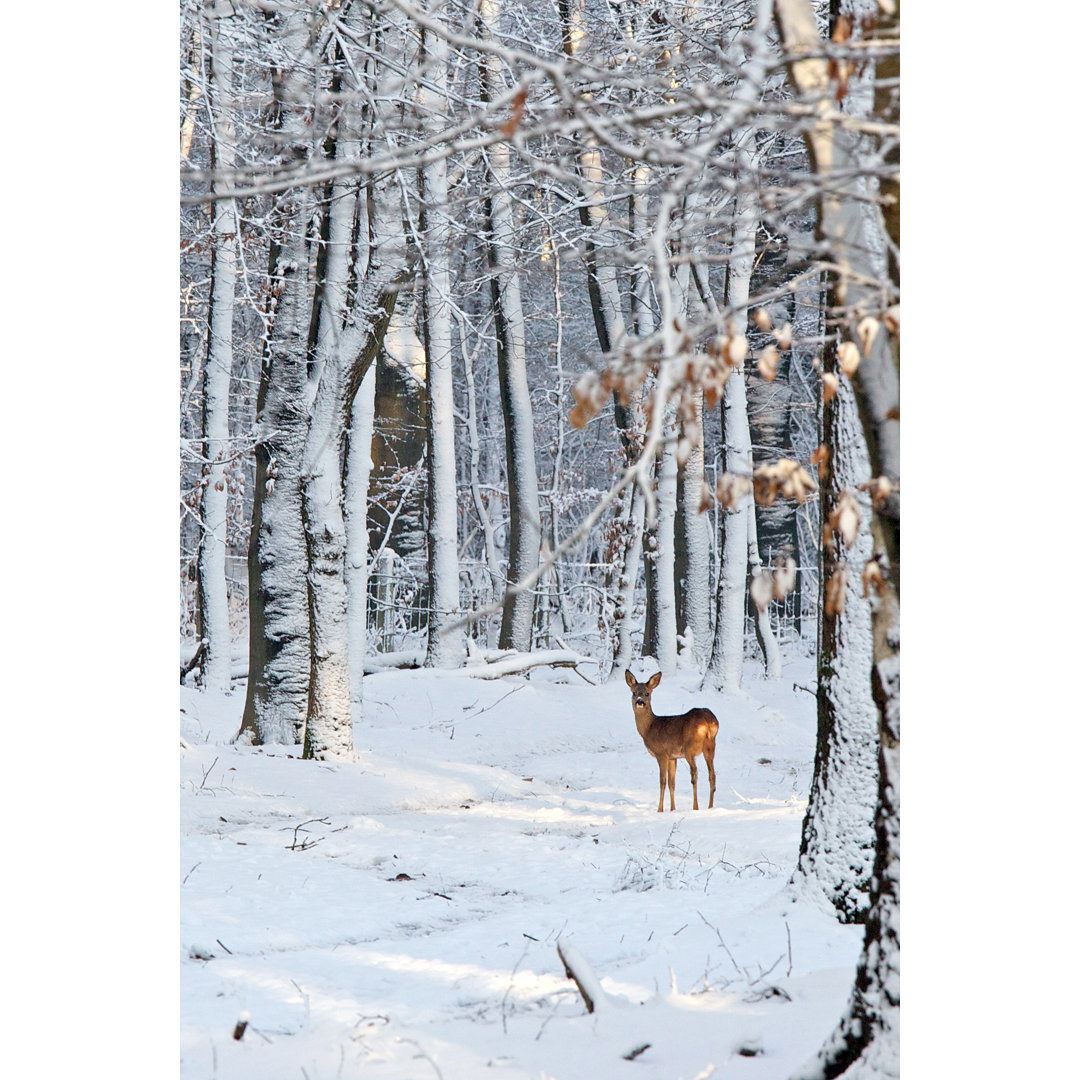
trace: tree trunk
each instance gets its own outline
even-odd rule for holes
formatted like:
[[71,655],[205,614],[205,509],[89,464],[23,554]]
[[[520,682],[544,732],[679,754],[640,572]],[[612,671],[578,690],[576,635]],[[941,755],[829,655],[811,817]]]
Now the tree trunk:
[[[457,489],[453,397],[449,251],[450,239],[446,161],[440,157],[421,169],[422,202],[421,237],[425,255],[425,272],[423,293],[425,342],[429,404],[428,416],[429,508],[428,556],[431,597],[426,667],[457,667],[463,662],[465,650],[464,631],[460,624],[459,573],[457,546]],[[425,30],[423,41],[429,65],[427,80],[420,93],[420,108],[436,116],[444,101],[446,73],[445,44],[435,35]]]
[[[300,475],[309,422],[307,365],[311,302],[309,291],[309,241],[312,213],[311,193],[302,186],[281,196],[271,216],[268,328],[258,391],[255,433],[256,470],[249,552],[249,673],[246,702],[238,743],[302,743],[308,703],[310,668],[309,607],[305,578],[308,555],[303,523]],[[323,25],[317,20],[309,23],[306,10],[287,15],[280,35],[284,67],[274,72],[273,142],[292,166],[300,167],[312,156],[316,39]]]
[[676,448],[678,433],[676,402],[669,400],[665,406],[664,435],[656,492],[657,510],[655,573],[656,598],[655,655],[661,672],[666,675],[674,674],[677,666],[677,632],[675,581],[675,521],[677,505],[677,473]]
[[[516,585],[534,572],[539,564],[540,514],[533,417],[526,372],[525,329],[519,278],[515,263],[513,210],[510,198],[510,150],[507,142],[499,142],[488,150],[492,191],[488,203],[490,284],[496,333],[500,394],[505,433],[507,482],[510,518],[509,559],[499,648],[528,651],[532,643],[532,626],[536,595],[535,588],[512,591]],[[485,89],[490,99],[500,78],[501,61],[489,53],[484,64]],[[481,15],[489,34],[498,16],[497,0],[481,0]]]
[[[822,546],[820,568],[822,587],[836,574],[846,574],[842,611],[819,602],[819,627],[817,711],[818,723],[814,776],[803,826],[797,874],[818,887],[835,907],[843,922],[865,920],[874,854],[874,818],[877,796],[878,717],[871,689],[872,645],[870,604],[862,595],[861,571],[871,552],[870,499],[855,489],[869,478],[869,466],[852,390],[844,381],[835,399],[824,405],[823,424],[824,443],[829,449],[829,468],[820,485],[822,519],[826,521],[844,492],[858,497],[861,522],[854,546],[845,550],[839,536]],[[835,346],[826,351],[825,371],[836,371]]]
[[[744,495],[732,510],[722,510],[722,536],[721,565],[718,577],[716,627],[708,674],[719,689],[739,689],[742,680],[744,627],[749,549],[748,517],[753,513],[752,495]],[[753,129],[742,129],[734,135],[741,176],[735,220],[735,230],[728,274],[728,307],[734,313],[728,327],[733,333],[746,334],[749,293],[756,243],[758,208],[750,157],[745,145],[753,139]],[[723,459],[725,472],[747,478],[752,475],[753,467],[744,375],[741,368],[732,370],[725,386],[722,401]]]
[[[877,710],[880,748],[875,863],[863,950],[847,1012],[819,1054],[797,1076],[808,1079],[899,1077],[899,894],[900,598],[899,459],[899,345],[882,327],[860,341],[860,360],[853,383],[873,475],[889,482],[878,489],[871,525],[876,573],[868,578],[873,630],[873,663],[871,685]],[[866,284],[881,279],[886,220],[872,220],[866,206],[854,134],[823,120],[806,135],[814,171],[823,182],[819,211],[819,235],[834,266],[831,296],[837,306],[830,314],[840,319],[841,335],[853,338],[851,323],[873,314],[883,295]],[[836,89],[824,59],[813,7],[807,0],[775,0],[777,28],[788,55],[791,83],[806,101],[831,105]],[[896,13],[881,20],[885,28],[899,30],[898,4]]]
[[[229,399],[233,352],[233,330],[238,222],[235,201],[227,198],[214,202],[213,240],[206,362],[203,375],[203,454],[205,459],[201,505],[202,530],[197,561],[198,624],[203,651],[202,674],[204,688],[227,691],[231,685],[231,640],[226,579],[228,482],[226,457],[229,443]],[[233,49],[224,18],[210,14],[209,106],[212,120],[211,165],[215,173],[229,173],[236,165],[233,89]],[[215,179],[212,190],[219,191],[223,185]]]
[[354,726],[362,714],[364,660],[367,647],[367,606],[369,539],[367,517],[368,497],[372,463],[371,455],[374,419],[376,364],[372,363],[362,382],[352,406],[346,458],[345,489],[346,569],[349,676],[349,692]]
[[[754,604],[752,613],[754,618],[756,637],[764,659],[766,680],[778,680],[782,674],[782,660],[778,644],[772,630],[769,614],[769,604],[762,610]],[[747,516],[748,548],[748,563],[751,581],[765,573],[760,555],[757,536],[757,521],[756,506],[752,506]]]

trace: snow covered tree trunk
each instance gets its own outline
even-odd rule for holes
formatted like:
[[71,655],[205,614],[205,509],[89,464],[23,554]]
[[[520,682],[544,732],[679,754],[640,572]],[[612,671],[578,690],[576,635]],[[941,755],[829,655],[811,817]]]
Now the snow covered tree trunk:
[[[869,479],[870,469],[852,389],[845,378],[835,398],[823,406],[823,436],[829,451],[829,467],[819,487],[823,522],[834,512],[841,498],[856,498],[861,521],[854,545],[847,549],[838,534],[822,545],[820,568],[822,587],[836,575],[845,576],[842,608],[819,603],[818,691],[817,696],[818,729],[814,776],[803,826],[797,875],[820,888],[845,923],[865,919],[874,854],[874,818],[877,796],[878,716],[871,689],[872,639],[870,603],[862,595],[862,570],[872,550],[869,498],[856,487]],[[836,346],[827,349],[824,371],[836,371]]]
[[[617,271],[605,249],[613,243],[611,222],[604,201],[604,178],[602,161],[595,137],[588,135],[584,140],[578,157],[577,170],[582,198],[578,205],[579,218],[586,231],[584,243],[587,281],[591,309],[601,351],[609,354],[626,337]],[[580,51],[587,38],[583,0],[558,0],[564,54],[572,58]]]
[[[213,239],[206,361],[203,374],[203,407],[202,444],[205,461],[201,505],[202,530],[197,561],[197,606],[199,631],[204,652],[202,666],[203,684],[207,689],[229,690],[231,673],[231,641],[226,578],[228,485],[226,456],[229,445],[229,398],[233,353],[233,318],[235,294],[238,221],[235,202],[229,198],[214,202]],[[208,75],[210,114],[212,122],[211,164],[213,171],[228,174],[236,165],[233,89],[233,47],[224,18],[211,13]],[[215,180],[213,186],[215,192],[225,185]]]
[[[352,700],[350,678],[347,571],[347,542],[340,456],[351,403],[347,400],[346,369],[353,358],[346,355],[345,318],[357,190],[356,180],[338,179],[330,185],[317,317],[315,354],[308,383],[313,386],[312,416],[305,448],[302,477],[302,508],[308,559],[307,582],[309,608],[310,677],[303,752],[305,758],[350,760],[352,756]],[[330,146],[335,157],[348,158],[356,148],[352,103],[348,102],[339,110]]]
[[677,627],[675,581],[675,557],[678,466],[676,458],[676,449],[678,438],[677,407],[674,401],[669,401],[665,406],[663,447],[661,455],[656,492],[657,514],[655,573],[656,593],[656,656],[661,672],[666,675],[675,673],[677,665]]
[[[306,579],[307,550],[301,511],[300,473],[307,430],[307,346],[310,311],[308,243],[312,205],[307,189],[299,188],[282,195],[272,216],[269,277],[271,310],[259,385],[255,431],[256,472],[249,553],[249,678],[239,743],[294,743],[302,741],[307,710],[310,657]],[[309,158],[314,85],[309,32],[303,11],[290,16],[284,28],[282,46],[290,65],[275,82],[277,129],[273,134],[295,162]]]
[[364,661],[367,645],[367,603],[369,546],[367,517],[368,495],[372,465],[371,450],[374,425],[376,364],[372,363],[362,381],[352,407],[346,459],[345,492],[347,612],[350,698],[354,723],[360,718],[362,710]]
[[302,482],[302,507],[308,558],[307,583],[310,617],[310,680],[303,753],[305,758],[350,760],[352,753],[347,606],[345,571],[346,542],[339,457],[345,419],[342,364],[334,356],[324,362],[304,458]]
[[619,590],[615,614],[616,640],[612,669],[608,677],[609,681],[623,677],[623,673],[629,668],[633,658],[632,623],[635,589],[642,554],[645,514],[645,500],[641,492],[634,486],[629,490],[630,504],[625,538],[626,544],[618,584]]
[[[749,539],[748,518],[753,512],[752,495],[743,495],[732,510],[722,510],[722,546],[717,588],[716,626],[708,675],[719,689],[739,689],[742,679]],[[750,283],[756,244],[758,209],[746,143],[754,138],[752,129],[742,129],[735,136],[742,181],[739,187],[732,252],[728,274],[728,307],[734,312],[729,329],[738,335],[746,332]],[[722,401],[723,459],[725,472],[745,478],[752,477],[753,467],[744,374],[741,367],[732,370],[724,389]]]
[[[764,659],[766,679],[778,680],[782,674],[782,659],[777,641],[771,627],[768,604],[763,611],[755,604],[754,613],[756,637]],[[757,536],[757,515],[753,506],[747,518],[748,542],[748,562],[751,580],[759,577],[765,573],[760,555]]]
[[[464,630],[460,623],[459,574],[457,543],[457,502],[452,361],[452,330],[450,304],[450,223],[448,215],[447,169],[445,159],[440,157],[420,169],[423,200],[421,231],[425,270],[423,286],[424,327],[428,396],[429,527],[428,538],[428,561],[431,596],[426,667],[457,667],[463,662],[465,651]],[[429,75],[419,94],[421,114],[435,124],[445,100],[446,76],[446,45],[435,35],[425,30],[423,39]]]
[[[841,316],[840,335],[858,350],[859,362],[852,381],[873,474],[872,561],[864,570],[865,587],[870,597],[873,644],[871,686],[878,714],[879,758],[875,861],[863,949],[847,1011],[819,1054],[796,1075],[802,1080],[891,1078],[899,1076],[899,886],[900,608],[899,409],[899,342],[874,317],[881,295],[866,284],[885,277],[896,290],[898,267],[894,261],[883,276],[885,236],[898,248],[897,217],[870,216],[860,178],[854,134],[825,121],[811,128],[806,137],[815,173],[824,181],[819,202],[819,236],[833,265],[830,293],[833,314]],[[788,55],[790,81],[804,99],[831,108],[837,88],[824,58],[814,10],[808,0],[775,0],[778,32]],[[896,121],[897,109],[885,91],[873,102],[878,115]],[[884,29],[899,32],[898,8],[879,22]]]
[[[702,496],[705,489],[704,408],[702,390],[695,390],[693,397],[693,414],[682,418],[680,434],[682,447],[679,483],[678,541],[681,555],[677,562],[677,597],[679,630],[689,633],[692,643],[691,656],[701,671],[707,666],[712,643],[710,609],[712,594],[710,583],[710,540],[708,519],[701,511]],[[676,275],[682,308],[690,325],[706,315],[705,305],[692,280],[696,273],[689,263],[682,263]],[[693,195],[687,197],[684,215],[691,216],[697,204]]]
[[481,491],[481,475],[480,466],[481,458],[478,425],[476,392],[472,358],[466,343],[464,328],[459,325],[459,337],[466,380],[467,418],[467,429],[469,441],[469,457],[470,487],[474,506],[483,534],[486,563],[494,595],[498,595],[505,587],[505,580],[500,568],[495,541],[495,530]]
[[[519,277],[515,263],[513,210],[509,192],[510,176],[510,148],[506,141],[494,144],[488,152],[492,192],[488,199],[490,285],[495,322],[500,393],[505,432],[506,466],[510,518],[509,559],[499,648],[529,651],[532,641],[532,626],[536,595],[534,588],[510,591],[535,571],[539,563],[540,533],[540,510],[534,439],[533,415],[526,373],[525,321],[522,307]],[[484,74],[485,88],[490,98],[498,90],[502,64],[494,54],[487,54]],[[480,13],[490,31],[499,15],[496,0],[482,0]]]

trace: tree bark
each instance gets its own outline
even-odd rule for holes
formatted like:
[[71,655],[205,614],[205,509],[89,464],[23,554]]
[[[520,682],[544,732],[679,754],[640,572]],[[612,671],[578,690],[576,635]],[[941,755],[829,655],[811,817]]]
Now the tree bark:
[[[228,488],[226,457],[229,445],[229,399],[233,352],[233,331],[238,223],[235,200],[221,198],[214,203],[213,239],[206,364],[203,373],[203,405],[202,448],[205,461],[201,505],[202,530],[197,561],[198,625],[203,646],[202,681],[205,688],[229,691],[231,670],[231,638],[226,579]],[[224,17],[210,12],[210,60],[207,74],[212,125],[211,165],[213,172],[228,174],[236,165],[236,154],[233,91],[233,47]],[[223,184],[215,179],[212,186],[216,194]]]
[[[540,533],[539,494],[535,452],[533,415],[526,373],[525,323],[513,244],[514,224],[510,193],[510,146],[503,140],[488,150],[491,185],[488,206],[490,285],[495,324],[500,393],[506,445],[506,468],[510,519],[509,558],[499,648],[526,651],[531,647],[536,593],[534,588],[515,590],[516,585],[535,571],[539,563]],[[494,54],[487,54],[484,76],[488,97],[494,94],[500,75],[500,63]],[[499,12],[497,0],[481,0],[481,16],[490,35]]]
[[[449,258],[450,224],[448,213],[447,170],[445,159],[439,158],[420,169],[423,200],[421,227],[426,267],[423,290],[424,328],[429,404],[428,416],[429,508],[428,556],[431,597],[426,667],[457,667],[463,662],[465,651],[464,631],[460,624],[459,573],[457,546],[457,491],[453,396]],[[425,54],[429,62],[428,77],[420,93],[420,107],[434,123],[445,100],[445,43],[426,29],[423,36]]]
[[[260,376],[255,433],[256,470],[249,552],[249,676],[245,708],[238,743],[301,743],[308,704],[310,649],[305,574],[307,554],[301,507],[300,475],[307,430],[307,346],[310,299],[308,291],[311,202],[307,188],[300,187],[281,196],[272,218],[269,325]],[[290,66],[274,77],[276,132],[290,160],[299,164],[310,158],[314,81],[310,51],[315,27],[308,28],[303,11],[288,16],[283,31],[282,47]]]
[[367,646],[367,607],[369,540],[367,516],[368,497],[372,464],[371,452],[374,422],[376,367],[374,362],[364,377],[352,406],[346,457],[345,490],[346,566],[347,609],[350,700],[354,726],[362,717],[364,660]]
[[[718,575],[716,626],[708,674],[719,689],[741,688],[749,544],[748,518],[753,512],[752,496],[744,495],[733,510],[722,510],[722,534],[721,567]],[[746,143],[754,137],[752,129],[742,129],[734,136],[742,179],[739,186],[732,251],[728,274],[728,307],[733,313],[729,327],[733,332],[746,333],[750,283],[756,244],[758,209]],[[733,369],[725,385],[722,402],[723,460],[725,472],[748,478],[752,475],[753,467],[744,375],[742,369]]]
[[[876,498],[871,524],[877,575],[868,579],[873,631],[872,691],[877,708],[880,745],[875,864],[863,949],[847,1011],[817,1057],[796,1075],[801,1079],[899,1077],[899,847],[900,639],[899,495],[893,490]],[[831,291],[842,336],[853,338],[852,324],[880,306],[883,294],[868,285],[883,278],[885,220],[872,218],[866,207],[855,136],[822,118],[805,136],[815,173],[823,183],[819,203],[819,235],[835,268]],[[882,328],[859,344],[860,361],[853,383],[873,475],[887,478],[894,488],[899,479],[899,344]],[[775,0],[778,31],[787,53],[790,80],[802,98],[823,110],[832,107],[836,87],[822,54],[823,48],[810,0]],[[884,17],[878,29],[899,30],[899,4],[894,15]]]

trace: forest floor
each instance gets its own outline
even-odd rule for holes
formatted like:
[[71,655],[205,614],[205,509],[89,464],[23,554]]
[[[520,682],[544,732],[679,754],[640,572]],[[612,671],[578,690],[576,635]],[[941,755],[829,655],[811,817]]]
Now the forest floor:
[[[814,682],[812,661],[794,656],[778,682],[766,682],[749,663],[742,693],[698,692],[700,676],[688,670],[662,682],[652,701],[663,714],[705,704],[718,715],[716,808],[692,812],[688,767],[679,765],[675,813],[656,814],[659,774],[636,733],[626,684],[591,685],[566,668],[485,681],[458,672],[390,671],[365,678],[363,719],[355,727],[356,764],[313,764],[287,748],[233,747],[243,705],[243,686],[225,696],[181,688],[181,1073],[188,1078],[323,1080],[364,1076],[397,1080],[499,1078],[698,1080],[718,1076],[781,1080],[816,1052],[845,1008],[861,944],[862,927],[839,925],[817,896],[790,886],[813,767],[816,701],[801,688]],[[555,950],[559,939],[570,941],[601,982],[605,996],[590,1015]],[[708,777],[701,767],[698,797],[708,807]],[[250,1019],[240,1041],[232,1033],[242,1015]]]

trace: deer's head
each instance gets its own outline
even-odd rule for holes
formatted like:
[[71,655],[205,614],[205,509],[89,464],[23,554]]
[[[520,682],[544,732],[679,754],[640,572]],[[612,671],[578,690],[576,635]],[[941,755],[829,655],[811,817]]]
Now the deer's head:
[[640,711],[649,711],[651,707],[651,694],[661,680],[661,673],[657,672],[645,682],[638,682],[627,668],[625,672],[625,681],[631,690],[633,707],[636,713]]

